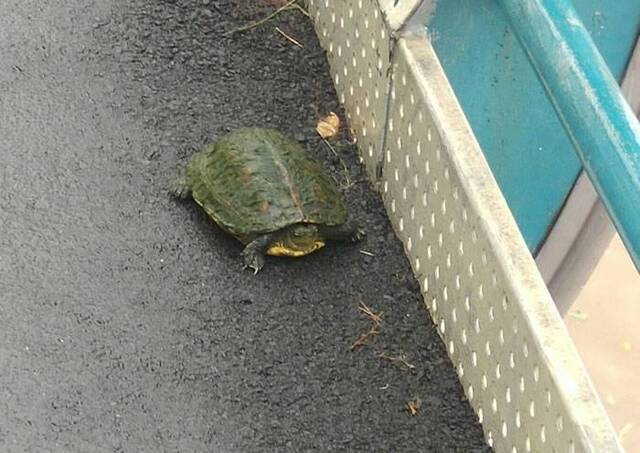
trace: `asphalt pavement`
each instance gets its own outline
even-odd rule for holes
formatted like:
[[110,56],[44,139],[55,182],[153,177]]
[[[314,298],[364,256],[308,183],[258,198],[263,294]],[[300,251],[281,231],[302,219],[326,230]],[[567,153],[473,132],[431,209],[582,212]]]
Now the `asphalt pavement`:
[[[274,10],[268,1],[196,0],[3,0],[0,13],[0,448],[1,452],[50,452],[449,451],[487,451],[479,424],[465,398],[444,347],[429,318],[399,241],[395,238],[378,196],[366,182],[353,145],[342,136],[333,141],[337,157],[317,138],[313,127],[320,116],[339,109],[325,60],[308,19],[298,11],[289,11],[245,33],[228,33]],[[201,146],[238,126],[273,126],[301,141],[342,185],[353,217],[367,229],[367,240],[357,245],[335,244],[303,259],[270,258],[257,277],[241,268],[241,244],[220,231],[194,203],[178,202],[167,194],[170,180]],[[351,351],[351,345],[371,324],[356,308],[361,301],[383,315],[379,334],[363,347]],[[300,49],[275,31],[276,25],[304,45]],[[420,401],[415,416],[406,411],[408,401]],[[381,356],[403,358],[410,366]]]

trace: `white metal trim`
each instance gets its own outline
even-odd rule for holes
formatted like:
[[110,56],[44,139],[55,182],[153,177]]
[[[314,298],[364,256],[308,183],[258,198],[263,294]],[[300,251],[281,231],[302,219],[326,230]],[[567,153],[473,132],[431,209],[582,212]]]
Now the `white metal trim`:
[[436,4],[436,0],[380,0],[380,5],[381,9],[384,13],[388,27],[394,33],[407,28],[408,23],[417,24],[423,28],[428,21],[428,17],[432,14],[435,9]]
[[[586,373],[578,355],[502,195],[432,49],[423,35],[400,39],[393,74],[389,123],[394,122],[394,132],[387,135],[392,158],[389,168],[385,167],[389,189],[384,196],[390,216],[414,267],[414,272],[423,285],[425,300],[444,340],[470,402],[481,418],[487,439],[496,451],[622,451],[613,429]],[[425,181],[429,204],[422,211],[407,189],[421,163],[418,159],[396,180],[395,171],[403,166],[416,141],[434,144],[425,147],[432,174],[431,181]],[[408,137],[405,131],[411,117],[406,112],[411,94],[420,99],[434,124],[429,141],[429,128]],[[420,225],[436,224],[432,231],[432,254],[418,243]],[[406,119],[401,128],[402,110]],[[438,191],[432,185],[438,180]]]

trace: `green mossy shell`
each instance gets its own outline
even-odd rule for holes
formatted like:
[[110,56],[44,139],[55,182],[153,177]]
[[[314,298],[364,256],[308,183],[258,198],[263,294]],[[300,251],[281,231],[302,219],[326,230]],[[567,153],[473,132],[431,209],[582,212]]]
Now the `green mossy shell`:
[[245,241],[260,234],[276,231],[293,224],[301,222],[330,225],[337,225],[347,222],[347,212],[341,195],[321,164],[315,160],[296,142],[275,130],[255,128],[243,128],[232,131],[194,156],[186,169],[186,182],[195,200],[224,230]]

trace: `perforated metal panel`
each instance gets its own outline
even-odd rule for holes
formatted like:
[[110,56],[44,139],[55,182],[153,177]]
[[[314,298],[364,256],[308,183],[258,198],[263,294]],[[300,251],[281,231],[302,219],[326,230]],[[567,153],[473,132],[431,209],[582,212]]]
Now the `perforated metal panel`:
[[[578,357],[513,220],[448,86],[435,57],[420,37],[400,39],[393,73],[385,168],[385,198],[398,234],[402,239],[416,275],[422,285],[426,303],[444,341],[469,399],[484,427],[488,442],[499,451],[605,451],[617,448],[614,434],[585,374]],[[592,427],[601,432],[587,432]]]
[[332,76],[340,102],[344,105],[349,125],[354,131],[370,176],[375,177],[376,166],[381,156],[390,77],[390,42],[387,27],[375,0],[359,0],[348,2],[340,2],[340,8],[334,8],[334,1],[324,0],[309,0],[309,12],[314,21],[321,44],[326,51],[331,68]]
[[[381,192],[396,233],[403,242],[415,274],[422,287],[425,303],[442,337],[469,400],[482,423],[486,438],[496,451],[515,452],[591,452],[622,451],[613,430],[532,259],[441,68],[423,32],[419,31],[389,39],[397,34],[384,22],[382,12],[375,13],[376,2],[360,0],[334,2],[313,0],[308,4],[329,58],[336,87],[359,139],[359,146],[371,175],[382,159]],[[391,69],[389,56],[381,61],[385,71],[369,76],[372,67],[377,67],[377,50],[393,49]],[[368,46],[372,50],[356,57],[343,51],[346,47],[355,54]],[[371,98],[376,89],[386,95]]]

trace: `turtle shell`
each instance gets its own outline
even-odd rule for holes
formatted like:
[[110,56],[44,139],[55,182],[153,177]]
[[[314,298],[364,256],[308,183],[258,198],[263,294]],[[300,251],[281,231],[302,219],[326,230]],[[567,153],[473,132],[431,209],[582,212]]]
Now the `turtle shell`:
[[347,213],[342,196],[326,173],[322,164],[315,160],[295,141],[275,130],[256,128],[243,128],[232,131],[194,156],[186,169],[186,181],[194,199],[223,229],[245,242],[260,234],[276,231],[290,225],[301,222],[315,224],[338,225],[347,221]]

